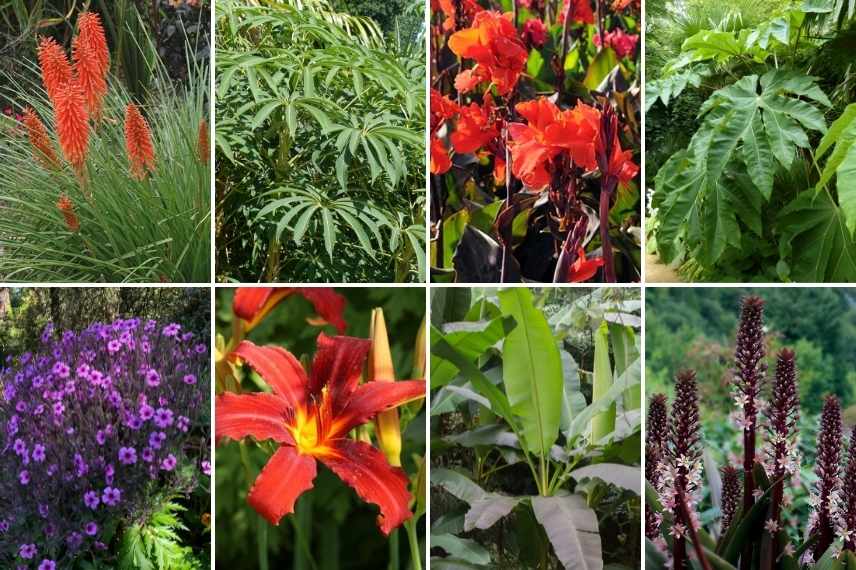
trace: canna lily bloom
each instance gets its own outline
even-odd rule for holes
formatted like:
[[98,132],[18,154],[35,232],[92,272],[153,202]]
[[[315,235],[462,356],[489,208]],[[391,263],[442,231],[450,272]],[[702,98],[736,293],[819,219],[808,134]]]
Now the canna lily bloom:
[[199,161],[205,164],[209,163],[210,155],[209,128],[207,121],[203,119],[200,123],[198,133],[197,149]]
[[577,253],[577,258],[571,266],[567,276],[567,282],[571,283],[584,282],[592,278],[596,273],[599,267],[604,266],[604,259],[600,257],[596,257],[591,259],[587,259],[584,248],[580,247]]
[[[571,21],[586,24],[594,24],[594,14],[591,7],[590,0],[564,0],[562,10],[559,15],[558,20],[560,23],[564,23],[565,15],[570,7]],[[569,8],[569,1],[571,5]]]
[[448,45],[452,52],[462,58],[475,60],[477,66],[472,70],[463,72],[468,84],[472,86],[483,81],[490,81],[496,86],[498,95],[506,95],[513,90],[526,64],[528,53],[526,48],[520,39],[513,23],[511,13],[502,14],[493,10],[476,13],[472,27],[458,31],[449,38]]
[[[616,28],[615,30],[604,33],[605,45],[612,48],[620,60],[634,53],[639,39],[638,34],[627,34],[621,28]],[[599,34],[595,34],[593,38],[594,45],[600,47],[602,42]]]
[[523,26],[522,32],[522,36],[526,45],[532,46],[537,48],[541,48],[547,40],[548,31],[543,21],[538,18],[533,18],[526,21]]
[[60,196],[60,197],[57,203],[57,208],[59,209],[65,220],[68,230],[75,233],[78,232],[80,227],[78,218],[75,212],[73,203],[69,197],[64,194]]
[[82,13],[78,20],[79,33],[73,42],[72,51],[72,58],[74,62],[74,71],[85,96],[88,114],[97,122],[101,119],[103,100],[108,90],[106,78],[109,67],[109,52],[104,31],[98,14],[90,12]]
[[452,165],[448,150],[442,140],[432,134],[430,148],[431,152],[430,161],[430,172],[433,174],[443,174],[449,170]]
[[[458,1],[452,0],[432,0],[431,5],[433,11],[441,11],[446,17],[442,25],[443,32],[455,31],[456,25],[456,21],[459,15],[467,25],[470,24],[477,13],[484,10],[475,0],[462,0]],[[457,7],[460,7],[462,13],[458,14]]]
[[316,461],[320,461],[355,490],[362,499],[379,506],[378,526],[386,535],[412,516],[408,506],[411,499],[407,477],[403,470],[389,465],[380,451],[366,442],[350,439],[347,434],[379,413],[425,396],[424,380],[358,383],[371,344],[369,340],[341,336],[329,337],[321,333],[318,338],[318,347],[309,376],[292,353],[278,347],[260,347],[244,340],[229,358],[245,360],[271,387],[272,393],[237,394],[226,392],[216,398],[216,438],[272,440],[280,445],[254,483],[248,494],[248,503],[271,524],[277,525],[282,517],[293,512],[297,498],[312,487],[317,471]]
[[492,115],[493,103],[492,98],[488,92],[484,97],[484,105],[480,106],[474,102],[468,106],[460,108],[460,115],[454,131],[451,135],[451,140],[456,153],[471,153],[485,146],[490,142],[498,138],[500,134]]
[[85,106],[83,93],[78,85],[73,81],[58,88],[54,96],[54,109],[57,133],[62,151],[65,158],[74,168],[78,174],[82,173],[88,149],[89,133],[88,115]]
[[28,132],[28,137],[32,147],[34,158],[41,163],[47,168],[54,170],[58,170],[60,166],[59,160],[56,154],[52,143],[49,137],[45,126],[32,108],[26,108],[24,112],[22,120]]
[[132,177],[140,181],[144,180],[147,176],[147,172],[155,170],[155,155],[149,126],[136,104],[130,103],[126,109],[124,127],[127,153],[129,160]]
[[71,66],[62,47],[52,38],[45,37],[39,41],[37,52],[43,83],[49,98],[54,104],[58,91],[73,81],[73,74]]
[[595,145],[599,129],[600,114],[598,110],[579,102],[575,108],[563,111],[546,98],[542,98],[517,104],[515,108],[520,115],[527,119],[528,124],[516,123],[509,123],[508,128],[512,140],[509,145],[512,156],[512,172],[530,188],[541,188],[550,183],[551,177],[548,167],[553,159],[562,152],[566,152],[578,165],[590,171],[596,169]]
[[260,287],[246,287],[236,289],[233,301],[233,313],[243,321],[243,329],[245,333],[251,330],[274,308],[283,300],[293,294],[301,295],[313,304],[320,318],[314,319],[311,324],[320,325],[329,323],[336,327],[340,334],[344,331],[347,326],[342,316],[345,305],[345,299],[330,288],[305,287],[301,288],[287,287],[268,288]]

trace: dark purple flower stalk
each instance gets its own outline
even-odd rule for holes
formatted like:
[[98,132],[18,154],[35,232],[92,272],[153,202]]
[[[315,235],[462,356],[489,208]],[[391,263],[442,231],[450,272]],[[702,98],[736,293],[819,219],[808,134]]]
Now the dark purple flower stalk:
[[[96,323],[83,331],[55,334],[52,326],[46,327],[39,352],[8,358],[0,372],[0,474],[0,568],[12,567],[22,545],[32,545],[41,560],[55,561],[58,567],[73,567],[75,559],[83,556],[99,558],[107,528],[146,520],[166,495],[187,492],[195,488],[207,443],[208,379],[208,343],[196,341],[191,333],[184,333],[179,325],[129,319],[106,324]],[[194,384],[185,380],[188,375],[194,376]]]
[[811,501],[814,506],[810,522],[811,534],[818,538],[813,551],[818,560],[834,541],[835,531],[834,527],[833,499],[840,483],[839,478],[842,432],[841,408],[838,399],[834,396],[827,396],[821,415],[821,424],[817,441],[817,453],[815,470],[818,480]]
[[[743,494],[743,512],[748,512],[754,504],[754,496],[755,484],[753,470],[756,459],[756,434],[758,407],[758,398],[762,385],[765,371],[764,356],[763,310],[764,304],[763,300],[756,296],[749,296],[743,299],[736,340],[735,357],[736,368],[734,381],[735,391],[734,397],[740,413],[739,423],[743,431],[744,457],[743,462],[744,479]],[[751,543],[743,553],[740,568],[746,570],[751,564]]]
[[694,509],[696,500],[695,493],[699,485],[701,476],[698,391],[694,371],[689,370],[678,373],[676,380],[676,395],[672,406],[668,452],[670,471],[661,475],[661,500],[665,509],[670,510],[674,517],[672,528],[674,569],[680,570],[689,566],[687,557],[686,536],[693,534],[699,525]]
[[[795,353],[789,349],[783,349],[778,353],[776,371],[773,382],[770,406],[767,415],[769,420],[768,431],[768,446],[766,454],[771,463],[767,470],[774,485],[772,495],[770,517],[766,523],[766,528],[774,537],[781,528],[781,511],[784,495],[784,479],[797,472],[799,465],[796,436],[796,426],[799,416],[799,400],[797,382],[797,370],[795,362]],[[779,556],[779,547],[776,540],[773,545],[776,550],[770,560],[772,565]]]
[[727,465],[721,469],[722,479],[721,520],[721,534],[724,535],[728,530],[732,523],[741,499],[741,487],[739,475],[739,471],[732,465]]
[[856,552],[856,427],[851,432],[847,465],[843,479],[843,485],[844,499],[843,506],[844,510],[843,519],[841,523],[841,534],[844,539],[844,548],[852,552]]
[[[654,394],[651,398],[649,403],[646,430],[646,460],[645,469],[646,479],[655,489],[659,486],[661,467],[668,439],[668,420],[667,399],[664,394]],[[646,536],[653,541],[659,536],[659,521],[653,509],[646,503]]]

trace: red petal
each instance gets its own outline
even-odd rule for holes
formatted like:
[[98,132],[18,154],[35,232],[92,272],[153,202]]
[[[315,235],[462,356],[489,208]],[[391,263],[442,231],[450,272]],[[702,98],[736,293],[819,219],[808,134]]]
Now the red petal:
[[304,287],[297,290],[308,300],[312,303],[317,313],[327,322],[334,326],[340,334],[344,332],[346,328],[346,323],[342,317],[346,302],[343,297],[330,288]]
[[408,506],[412,496],[407,489],[408,481],[406,474],[402,469],[390,466],[381,452],[367,443],[348,439],[337,440],[330,454],[317,456],[321,461],[357,492],[364,501],[380,506],[378,521],[381,531],[386,535],[412,516]]
[[308,380],[306,373],[298,360],[290,353],[284,349],[275,346],[259,347],[249,341],[244,340],[230,355],[231,359],[237,357],[246,361],[272,388],[276,394],[286,399],[293,408],[299,407],[305,402]]
[[379,413],[388,410],[417,399],[425,397],[426,384],[424,380],[410,380],[408,381],[384,382],[374,381],[358,386],[351,397],[346,406],[336,418],[334,427],[335,433],[329,437],[341,436],[356,426],[365,423]]
[[282,517],[293,512],[295,502],[302,493],[312,488],[312,484],[317,472],[316,461],[312,456],[299,454],[295,448],[282,445],[271,458],[255,481],[248,494],[247,501],[257,512],[273,525],[277,525]]
[[371,340],[344,336],[338,336],[330,337],[321,332],[317,340],[317,351],[313,361],[310,385],[310,391],[314,394],[319,394],[324,386],[328,388],[333,404],[333,409],[338,410],[345,404],[358,383],[366,359],[371,346]]
[[271,394],[259,393],[238,395],[228,392],[216,397],[215,416],[215,439],[226,437],[236,440],[251,436],[260,441],[272,439],[278,442],[293,444],[293,438],[285,426],[286,416],[289,412],[290,406],[286,400],[278,396]]
[[252,322],[274,292],[274,288],[266,287],[268,288],[248,288],[238,288],[235,293],[233,300],[233,311],[236,316],[247,321]]

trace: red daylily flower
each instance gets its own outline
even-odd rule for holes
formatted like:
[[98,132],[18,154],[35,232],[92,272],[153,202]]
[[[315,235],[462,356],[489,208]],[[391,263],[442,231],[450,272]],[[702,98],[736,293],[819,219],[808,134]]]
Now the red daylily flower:
[[405,472],[389,465],[382,452],[367,443],[348,438],[349,431],[369,421],[379,413],[425,396],[425,380],[358,383],[371,345],[369,340],[341,336],[329,337],[321,333],[317,341],[318,347],[309,376],[295,356],[278,346],[259,347],[244,340],[229,357],[247,362],[272,387],[272,393],[237,394],[226,392],[216,398],[215,438],[272,440],[280,444],[250,489],[247,500],[254,509],[273,525],[277,525],[283,516],[293,512],[297,498],[312,487],[317,471],[316,461],[320,461],[355,490],[362,499],[380,506],[378,525],[386,535],[412,516],[408,507],[411,497]]
[[460,108],[460,115],[455,130],[451,135],[451,140],[456,153],[471,153],[485,146],[490,142],[498,138],[500,133],[492,116],[493,108],[493,100],[489,93],[484,95],[484,102],[483,107],[474,102],[468,106]]
[[564,0],[562,10],[557,20],[561,23],[564,23],[565,15],[568,9],[569,1],[573,4],[570,6],[572,21],[587,24],[594,24],[594,14],[589,0]]
[[258,324],[274,307],[291,294],[297,294],[301,295],[312,303],[320,318],[310,322],[320,325],[326,323],[333,324],[341,334],[345,330],[346,324],[342,316],[345,304],[344,298],[328,288],[318,288],[308,287],[298,288],[288,287],[266,288],[252,288],[246,287],[237,289],[233,301],[233,311],[235,315],[245,321],[244,330],[248,332]]
[[450,169],[452,165],[448,150],[442,140],[432,134],[430,148],[431,152],[430,159],[430,172],[433,174],[444,174]]
[[448,45],[451,51],[460,57],[475,60],[478,65],[465,77],[467,86],[474,82],[473,73],[480,81],[492,81],[500,95],[505,95],[513,90],[525,66],[528,55],[526,48],[523,44],[512,21],[512,13],[501,14],[495,11],[483,11],[476,14],[471,27],[456,32],[449,38]]
[[567,282],[572,283],[588,281],[595,275],[599,267],[604,266],[604,261],[602,257],[597,257],[590,259],[586,259],[585,251],[581,246],[577,253],[577,258],[571,266],[567,276]]
[[512,140],[509,145],[512,156],[512,172],[530,188],[541,188],[550,183],[551,176],[547,168],[552,160],[560,153],[567,152],[575,163],[590,171],[598,167],[595,156],[595,143],[599,130],[600,115],[599,110],[579,102],[575,108],[563,111],[546,98],[542,98],[517,104],[515,108],[520,115],[527,119],[528,124],[516,123],[509,123],[508,127]]

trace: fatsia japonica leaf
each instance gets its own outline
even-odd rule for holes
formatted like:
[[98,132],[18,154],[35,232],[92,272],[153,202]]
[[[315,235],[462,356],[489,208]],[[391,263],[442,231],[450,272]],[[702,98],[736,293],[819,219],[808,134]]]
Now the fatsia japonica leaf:
[[689,86],[697,88],[700,86],[702,78],[706,75],[706,69],[696,68],[684,70],[670,74],[660,79],[646,81],[645,86],[645,106],[647,112],[659,99],[663,105],[668,106],[672,98],[676,98]]
[[586,503],[582,497],[575,495],[558,495],[549,497],[531,497],[532,507],[537,520],[544,528],[558,558],[566,570],[601,570],[603,566],[602,550],[597,515]]
[[798,148],[809,148],[807,129],[826,133],[826,122],[817,105],[829,106],[830,102],[812,77],[788,70],[772,70],[761,76],[749,75],[714,93],[701,108],[703,123],[690,142],[689,148],[673,155],[661,168],[656,177],[659,228],[656,239],[662,257],[668,264],[678,256],[681,244],[706,268],[715,265],[727,247],[740,245],[741,222],[760,235],[760,211],[762,202],[770,199],[777,168],[790,168]]

